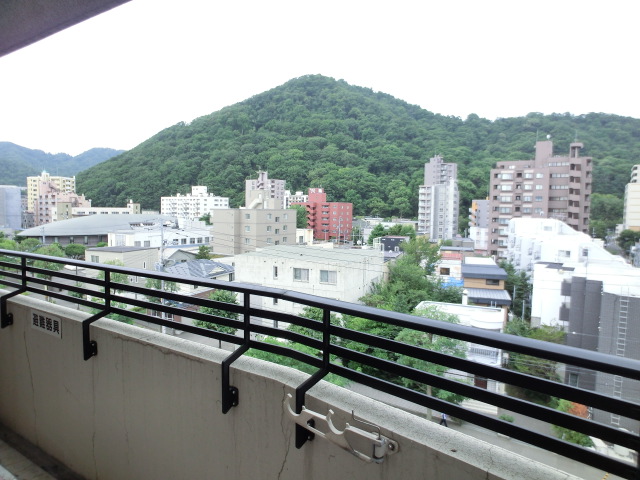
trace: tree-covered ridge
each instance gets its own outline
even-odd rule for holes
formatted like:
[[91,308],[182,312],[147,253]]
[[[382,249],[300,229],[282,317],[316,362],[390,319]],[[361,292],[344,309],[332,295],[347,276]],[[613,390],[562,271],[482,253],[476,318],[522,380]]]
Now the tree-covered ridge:
[[568,114],[545,115],[532,113],[524,117],[490,121],[471,114],[466,120],[438,115],[385,94],[318,75],[312,75],[291,80],[283,85],[186,124],[180,123],[162,131],[130,151],[81,173],[77,176],[78,190],[99,205],[111,206],[122,205],[130,198],[142,203],[143,208],[159,208],[160,197],[190,192],[190,185],[205,185],[215,194],[230,197],[232,206],[242,205],[244,200],[244,179],[255,177],[257,169],[267,170],[271,178],[285,179],[290,190],[323,186],[331,200],[353,202],[356,214],[416,216],[418,187],[423,181],[424,163],[436,154],[459,164],[459,180],[463,212],[473,198],[485,198],[488,193],[489,171],[496,161],[533,158],[536,138],[552,134],[557,154],[565,154],[576,137],[585,144],[584,154],[595,157],[594,191],[621,196],[636,158],[640,158],[640,120],[612,115],[594,114],[575,116]]
[[27,148],[8,142],[0,142],[0,185],[11,185],[26,186],[26,180],[28,176],[38,176],[44,169],[55,176],[74,176],[79,172],[124,152],[121,150],[115,150],[107,148],[94,148],[74,157],[64,153],[53,154]]

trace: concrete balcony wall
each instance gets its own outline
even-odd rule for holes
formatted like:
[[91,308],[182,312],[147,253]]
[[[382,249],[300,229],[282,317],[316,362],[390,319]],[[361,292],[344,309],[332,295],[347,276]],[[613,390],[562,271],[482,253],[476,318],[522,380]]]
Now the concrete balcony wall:
[[[221,412],[221,362],[230,352],[102,318],[91,326],[91,338],[98,343],[98,356],[83,361],[81,322],[88,314],[20,295],[9,300],[7,309],[14,315],[14,324],[0,331],[0,422],[87,479],[197,479],[218,478],[241,479],[418,479],[564,479],[577,478],[326,382],[321,382],[307,393],[307,408],[325,414],[333,408],[335,425],[342,429],[354,410],[355,415],[380,426],[384,435],[398,442],[400,450],[380,464],[366,463],[320,437],[295,449],[295,424],[282,406],[286,393],[292,393],[308,376],[295,370],[243,356],[231,368],[231,384],[239,388],[239,405],[224,416]],[[61,319],[60,339],[31,326],[33,310]]]

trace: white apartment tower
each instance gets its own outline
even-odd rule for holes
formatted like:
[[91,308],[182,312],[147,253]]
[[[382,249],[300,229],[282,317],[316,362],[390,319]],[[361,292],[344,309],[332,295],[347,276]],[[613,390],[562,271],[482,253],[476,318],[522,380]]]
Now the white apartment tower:
[[161,214],[173,216],[190,220],[196,220],[216,209],[229,209],[229,197],[224,197],[216,196],[212,193],[208,193],[208,186],[191,186],[191,194],[181,195],[179,192],[176,196],[170,197],[161,197]]
[[624,206],[623,229],[627,230],[640,231],[640,183],[638,180],[640,165],[634,165],[632,169],[630,181],[625,188]]
[[445,240],[453,238],[458,229],[459,199],[457,180],[457,164],[444,162],[442,157],[436,155],[425,166],[424,185],[419,186],[418,221],[418,233],[426,235],[433,240]]

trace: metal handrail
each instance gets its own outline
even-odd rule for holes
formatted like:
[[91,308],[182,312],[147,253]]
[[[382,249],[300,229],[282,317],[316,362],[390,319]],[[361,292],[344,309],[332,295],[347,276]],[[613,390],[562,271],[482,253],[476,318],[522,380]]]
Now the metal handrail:
[[[230,384],[229,364],[248,350],[256,349],[289,357],[318,370],[296,390],[296,414],[303,408],[305,392],[328,374],[334,374],[428,408],[444,411],[453,416],[625,478],[638,478],[640,470],[638,466],[513,424],[402,386],[403,378],[455,393],[514,412],[589,435],[636,452],[640,451],[640,438],[637,434],[454,380],[402,365],[397,362],[344,347],[344,340],[357,342],[368,349],[379,349],[395,355],[406,355],[439,365],[444,370],[455,370],[576,402],[617,415],[640,421],[640,404],[572,386],[406,344],[396,340],[349,329],[330,321],[331,314],[350,315],[386,324],[537,357],[640,381],[640,361],[556,344],[423,318],[276,288],[188,277],[178,278],[166,273],[4,250],[0,250],[0,284],[13,291],[4,297],[2,315],[6,314],[6,298],[18,291],[45,293],[49,297],[68,301],[91,309],[97,314],[85,321],[88,335],[90,322],[107,314],[118,314],[157,325],[173,328],[241,346],[223,362],[223,410],[227,411],[238,402],[238,391]],[[115,273],[235,292],[245,296],[242,305],[235,305],[173,292],[164,292],[136,284],[114,283]],[[323,322],[255,306],[254,300],[264,299],[285,301],[322,309]],[[152,316],[152,310],[233,327],[243,332],[242,337]],[[72,273],[33,267],[36,260],[76,266],[103,273],[104,278],[82,277],[82,282],[92,288],[72,284],[79,278]],[[285,322],[318,332],[316,338],[254,321],[259,319]],[[317,355],[311,355],[286,346],[262,342],[260,336],[270,336],[305,345],[317,351]],[[198,312],[199,307],[210,307],[239,314],[238,320]],[[296,446],[300,447],[309,436],[302,426],[296,437]],[[51,291],[49,287],[60,287],[63,280],[73,283],[64,287],[67,292]],[[380,375],[363,373],[358,366],[380,371]],[[85,359],[97,354],[97,346],[88,352],[85,341]],[[69,297],[69,291],[88,296],[84,298]],[[162,303],[150,302],[149,297],[162,298]]]

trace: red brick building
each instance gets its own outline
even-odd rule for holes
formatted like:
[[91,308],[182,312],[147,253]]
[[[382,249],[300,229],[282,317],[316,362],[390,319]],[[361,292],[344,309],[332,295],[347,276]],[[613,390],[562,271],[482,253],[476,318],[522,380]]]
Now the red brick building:
[[353,207],[351,203],[341,202],[328,202],[323,188],[310,188],[308,191],[308,202],[292,203],[292,205],[303,205],[307,211],[307,227],[314,229],[314,239],[327,241],[334,239],[340,243],[351,240],[353,212]]

